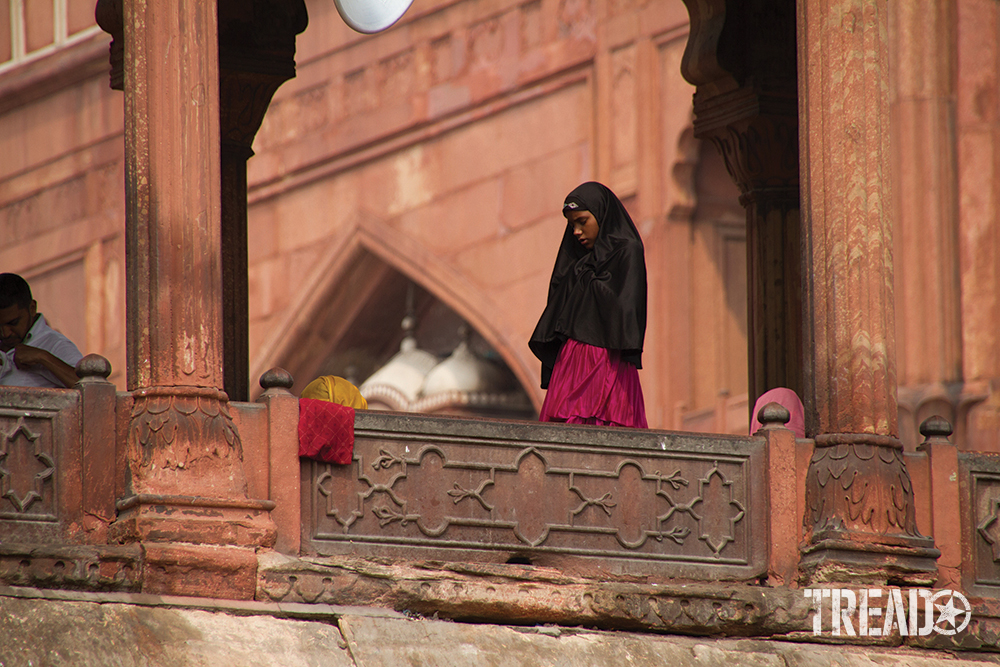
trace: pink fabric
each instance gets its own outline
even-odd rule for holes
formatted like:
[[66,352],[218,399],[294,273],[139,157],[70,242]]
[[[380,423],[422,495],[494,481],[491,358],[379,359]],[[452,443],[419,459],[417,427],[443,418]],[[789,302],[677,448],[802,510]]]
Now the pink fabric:
[[547,393],[540,412],[540,421],[647,428],[643,396],[637,370],[633,364],[621,360],[617,352],[579,342],[571,339],[562,346],[554,366]]
[[299,445],[299,456],[330,463],[345,465],[351,463],[353,456],[355,409],[348,406],[317,399],[299,398],[300,414],[298,427]]
[[786,426],[789,430],[793,431],[798,438],[805,438],[804,419],[804,408],[801,400],[793,390],[783,387],[779,387],[767,391],[758,398],[753,409],[750,433],[755,434],[762,426],[758,419],[759,411],[767,404],[773,402],[779,403],[788,410],[791,416]]

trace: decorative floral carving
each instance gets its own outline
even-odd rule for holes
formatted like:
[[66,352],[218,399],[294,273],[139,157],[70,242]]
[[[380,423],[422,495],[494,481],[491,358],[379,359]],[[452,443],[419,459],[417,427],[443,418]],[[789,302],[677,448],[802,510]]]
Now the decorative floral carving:
[[669,531],[660,533],[655,536],[656,541],[662,541],[664,537],[671,539],[679,545],[683,545],[685,539],[690,533],[690,529],[683,527],[675,527]]
[[41,588],[65,588],[106,591],[138,591],[141,585],[142,557],[139,547],[102,546],[90,547],[45,546],[34,544],[25,546],[23,550],[14,545],[8,545],[7,551],[0,555],[0,584],[8,586],[25,586]]
[[[225,394],[216,390],[186,389],[175,392],[169,388],[140,390],[135,393],[131,417],[130,442],[142,450],[132,452],[147,465],[156,452],[169,452],[172,445],[186,443],[185,452],[190,453],[189,446],[195,443],[206,443],[206,454],[220,458],[228,458],[234,450],[240,450],[239,436],[229,413]],[[162,465],[167,468],[184,468],[187,462],[168,453]]]
[[[606,549],[651,554],[649,543],[673,543],[703,562],[708,558],[744,563],[749,546],[739,527],[746,517],[746,481],[734,482],[744,465],[737,460],[691,459],[667,473],[644,471],[648,465],[666,456],[658,455],[652,459],[609,453],[599,466],[594,459],[587,467],[570,467],[554,463],[559,451],[536,445],[508,451],[499,459],[454,458],[459,452],[443,441],[414,448],[412,442],[395,450],[378,443],[372,463],[364,465],[365,449],[356,442],[355,459],[358,465],[347,468],[318,467],[315,478],[316,508],[322,518],[332,519],[337,530],[328,533],[318,526],[314,539],[364,541],[371,538],[384,545],[400,539],[407,543],[433,547],[441,537],[451,548],[467,541],[477,544],[476,531],[487,531],[484,540],[543,549],[563,549],[569,534],[579,538],[573,545],[573,552],[604,553],[591,545],[612,538]],[[432,498],[449,497],[448,507],[462,505],[466,510],[450,512]],[[692,494],[686,472],[699,472],[697,490]],[[688,544],[686,539],[697,526],[699,542]],[[366,515],[376,519],[377,528],[363,520]],[[676,546],[666,551],[677,559]],[[733,555],[731,544],[742,541]]]
[[617,503],[611,502],[612,495],[609,491],[599,498],[595,499],[586,497],[576,486],[571,486],[570,490],[577,494],[583,502],[577,508],[572,511],[572,516],[577,516],[588,507],[592,506],[596,506],[603,510],[607,516],[611,517],[611,509],[615,507]]
[[230,415],[226,393],[213,389],[186,387],[156,387],[134,390],[128,441],[131,493],[162,493],[201,496],[246,497],[246,483],[241,466],[242,448],[238,432]]
[[919,537],[914,512],[911,481],[904,462],[901,448],[858,442],[816,446],[808,471],[806,482],[807,505],[806,528],[816,533],[831,529],[839,531],[852,530],[881,535],[896,534]]
[[454,498],[454,504],[458,504],[461,501],[467,498],[473,498],[478,501],[483,508],[487,510],[491,510],[495,507],[485,501],[482,495],[486,488],[494,483],[492,479],[485,479],[476,490],[467,490],[462,488],[457,482],[453,484],[453,489],[448,491],[448,495]]
[[388,506],[373,507],[373,512],[379,519],[379,525],[383,527],[398,521],[402,527],[407,526],[410,521],[415,521],[419,519],[420,515],[409,515],[404,512],[398,512]]
[[379,451],[380,456],[376,460],[372,462],[371,466],[374,470],[383,469],[387,469],[395,464],[401,464],[402,460],[383,449]]
[[[688,486],[689,482],[681,477],[680,470],[676,470],[667,477],[663,478],[663,480],[671,485],[674,490],[680,490],[681,486]],[[658,470],[656,474],[659,474]]]

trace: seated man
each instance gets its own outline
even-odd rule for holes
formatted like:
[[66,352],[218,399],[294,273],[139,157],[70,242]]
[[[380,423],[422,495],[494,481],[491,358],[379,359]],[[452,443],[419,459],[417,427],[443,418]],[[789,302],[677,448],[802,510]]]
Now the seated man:
[[78,381],[74,366],[83,357],[79,350],[68,338],[49,327],[44,317],[36,312],[37,303],[32,299],[30,288],[26,281],[18,275],[3,272],[0,276],[0,385],[44,387],[71,387]]

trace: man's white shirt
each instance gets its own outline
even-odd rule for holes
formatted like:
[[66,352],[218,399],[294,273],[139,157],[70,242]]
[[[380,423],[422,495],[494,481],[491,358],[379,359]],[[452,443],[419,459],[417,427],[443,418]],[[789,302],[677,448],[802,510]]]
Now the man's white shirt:
[[[22,342],[27,345],[47,351],[74,368],[83,356],[74,343],[62,334],[48,326],[43,315],[39,314]],[[0,385],[31,387],[51,387],[60,388],[64,386],[50,371],[40,366],[34,366],[24,369],[18,368],[14,362],[15,348],[5,352],[0,352]]]

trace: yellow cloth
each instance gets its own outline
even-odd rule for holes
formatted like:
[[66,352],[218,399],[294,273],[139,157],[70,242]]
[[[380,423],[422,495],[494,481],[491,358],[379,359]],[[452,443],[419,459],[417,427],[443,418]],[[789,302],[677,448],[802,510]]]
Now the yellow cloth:
[[322,376],[309,383],[302,393],[301,398],[317,399],[351,407],[355,409],[368,409],[367,402],[357,387],[345,379],[337,376]]

